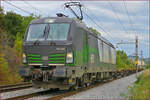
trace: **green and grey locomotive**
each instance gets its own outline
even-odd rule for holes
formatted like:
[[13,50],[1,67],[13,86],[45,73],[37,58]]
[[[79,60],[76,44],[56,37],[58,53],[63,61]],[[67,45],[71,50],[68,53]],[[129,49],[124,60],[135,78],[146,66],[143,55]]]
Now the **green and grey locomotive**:
[[49,17],[45,18],[42,18],[31,21],[27,29],[24,40],[23,45],[23,59],[24,67],[20,71],[20,73],[23,77],[31,79],[35,87],[50,88],[55,88],[64,89],[75,88],[86,85],[90,84],[95,81],[101,80],[114,74],[116,70],[116,55],[115,48],[110,42],[105,39],[100,35],[98,35],[90,30],[83,22],[77,19],[70,18],[66,17]]

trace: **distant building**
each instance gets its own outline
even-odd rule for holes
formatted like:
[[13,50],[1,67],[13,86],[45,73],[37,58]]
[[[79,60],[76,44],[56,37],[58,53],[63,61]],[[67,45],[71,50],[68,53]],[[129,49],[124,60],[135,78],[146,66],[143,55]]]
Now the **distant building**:
[[138,67],[141,67],[139,68],[144,67],[146,66],[146,65],[144,60],[138,60]]
[[[145,67],[146,65],[145,60],[144,62],[144,58],[141,62],[141,58],[138,58],[138,67]],[[133,60],[134,62],[136,57],[134,56],[128,56],[128,58]]]

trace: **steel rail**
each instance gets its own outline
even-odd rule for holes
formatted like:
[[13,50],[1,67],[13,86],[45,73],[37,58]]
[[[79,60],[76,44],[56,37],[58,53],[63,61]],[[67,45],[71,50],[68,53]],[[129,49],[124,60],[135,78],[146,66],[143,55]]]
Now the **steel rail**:
[[28,82],[24,82],[26,83],[21,83],[8,85],[2,85],[1,84],[0,89],[1,94],[3,92],[7,92],[17,90],[28,88],[32,87],[32,83]]
[[34,97],[41,96],[42,95],[51,94],[52,97],[62,93],[65,93],[65,91],[59,91],[56,89],[52,89],[54,90],[44,90],[37,92],[32,93],[24,95],[13,97],[5,99],[3,100],[21,100],[28,99]]
[[67,89],[67,91],[51,90],[45,90],[41,91],[28,94],[14,97],[8,98],[3,100],[22,100],[27,99],[38,96],[49,94],[51,94],[51,97],[50,97],[44,100],[59,100],[69,96],[71,96],[80,92],[83,92],[92,88],[93,88],[104,85],[105,83],[109,83],[116,80],[120,79],[124,77],[126,77],[135,73],[135,71],[130,71],[130,74],[129,72],[125,73],[127,72],[120,72],[120,75],[115,78],[113,77],[106,79],[102,80],[104,81],[96,82],[96,83],[89,86],[88,87],[80,88],[76,90],[68,91]]

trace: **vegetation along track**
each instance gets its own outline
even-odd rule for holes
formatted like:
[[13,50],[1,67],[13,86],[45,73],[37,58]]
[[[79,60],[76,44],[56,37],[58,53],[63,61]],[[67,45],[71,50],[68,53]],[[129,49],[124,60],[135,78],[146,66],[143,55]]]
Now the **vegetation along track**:
[[27,88],[32,87],[32,83],[30,82],[24,82],[22,83],[9,85],[6,85],[0,86],[0,92],[2,93],[3,92],[7,92],[17,90],[23,89]]

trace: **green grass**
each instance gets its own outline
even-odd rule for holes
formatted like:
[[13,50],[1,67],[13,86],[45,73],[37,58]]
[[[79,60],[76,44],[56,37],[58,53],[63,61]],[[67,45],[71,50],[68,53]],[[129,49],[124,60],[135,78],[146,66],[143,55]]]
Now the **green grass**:
[[129,95],[130,93],[129,99],[132,100],[150,100],[150,69],[147,70],[138,77],[136,82],[134,83],[133,87],[129,87]]

